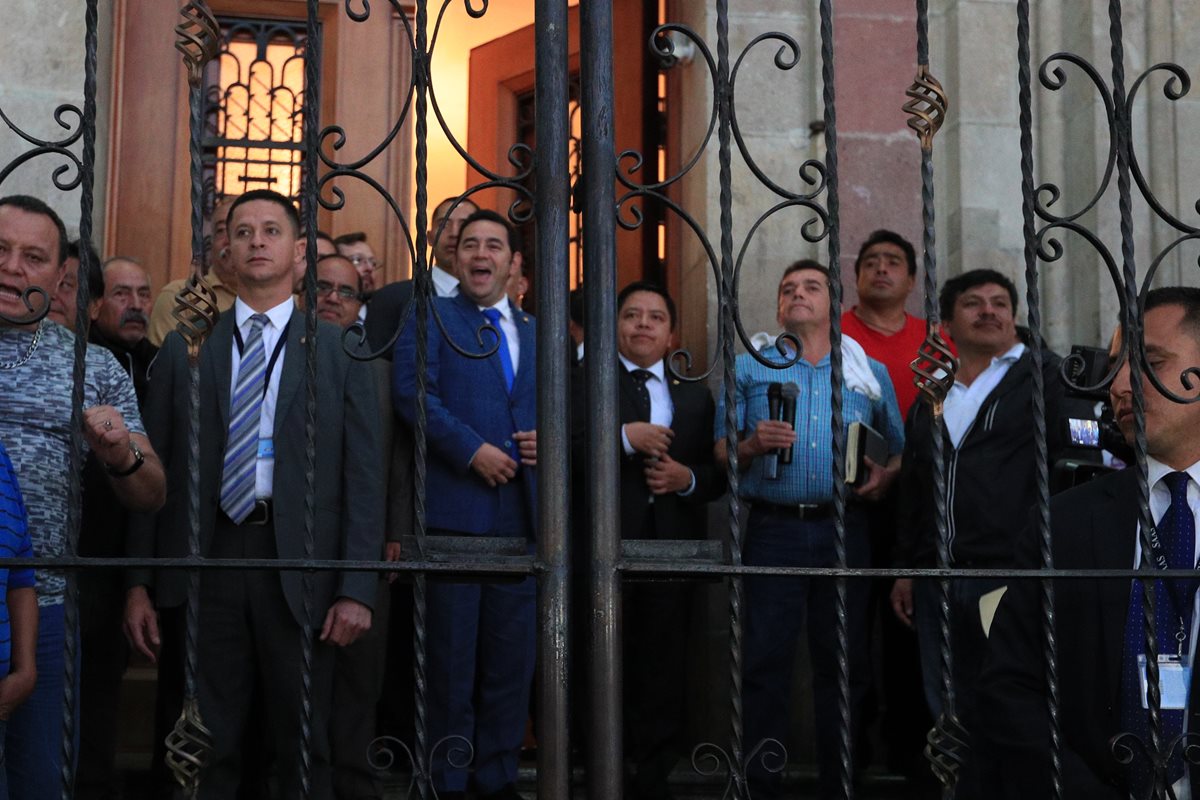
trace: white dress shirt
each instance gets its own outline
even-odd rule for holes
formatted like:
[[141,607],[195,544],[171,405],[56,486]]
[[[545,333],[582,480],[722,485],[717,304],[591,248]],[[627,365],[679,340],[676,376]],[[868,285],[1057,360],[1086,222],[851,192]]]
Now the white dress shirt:
[[[259,440],[271,442],[273,438],[275,412],[278,398],[279,378],[285,356],[286,342],[280,346],[279,354],[266,377],[267,387],[260,414]],[[262,330],[262,343],[265,350],[265,360],[269,363],[285,327],[291,318],[295,306],[294,299],[290,298],[265,312],[268,319]],[[258,457],[256,464],[256,475],[255,486],[257,498],[272,498],[273,492],[274,458]],[[235,323],[244,343],[248,339],[252,326],[250,319],[256,312],[243,302],[239,296],[234,303]],[[236,338],[232,344],[231,376],[229,389],[231,406],[237,382],[237,376],[242,358]]]
[[431,275],[433,282],[436,296],[441,297],[456,297],[459,293],[459,280],[450,273],[435,264],[431,265]]
[[481,312],[489,308],[496,308],[500,313],[500,326],[504,334],[512,365],[514,380],[519,370],[520,349],[519,332],[516,326],[511,305],[507,296],[503,296],[494,306],[477,306]]
[[1011,366],[1022,356],[1025,350],[1025,344],[1018,343],[1005,353],[992,359],[990,365],[968,386],[956,381],[948,393],[944,405],[944,424],[954,446],[958,448],[986,399],[1002,380]]
[[[673,405],[665,378],[664,365],[662,359],[649,367],[640,367],[618,352],[618,356],[625,369],[631,373],[643,368],[653,376],[645,382],[650,401],[650,423],[669,428],[673,421]],[[630,442],[622,425],[622,443],[625,454],[631,456],[635,453],[635,449]]]

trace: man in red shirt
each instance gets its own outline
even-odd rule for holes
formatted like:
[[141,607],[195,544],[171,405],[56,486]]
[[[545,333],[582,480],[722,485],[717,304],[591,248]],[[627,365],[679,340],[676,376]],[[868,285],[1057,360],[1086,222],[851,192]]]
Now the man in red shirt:
[[[859,302],[842,315],[842,331],[861,344],[868,356],[884,364],[894,387],[901,415],[905,418],[918,395],[910,366],[926,336],[926,320],[906,313],[906,301],[916,282],[916,257],[913,245],[899,234],[882,228],[871,233],[861,246],[854,268]],[[927,778],[929,769],[923,767],[919,748],[931,723],[927,710],[915,701],[921,685],[916,641],[912,631],[898,624],[887,603],[887,579],[872,587],[872,612],[878,614],[881,633],[882,684],[876,688],[885,711],[880,734],[886,749],[887,767],[912,779]],[[895,538],[895,492],[870,509],[869,526],[871,534],[874,567],[891,566],[891,545]]]
[[860,343],[868,355],[884,364],[895,389],[901,415],[907,418],[908,411],[917,396],[910,365],[926,335],[926,320],[908,314],[905,309],[906,300],[915,285],[916,263],[914,246],[897,233],[882,229],[872,232],[861,247],[855,265],[856,283],[859,303],[842,314],[842,331]]

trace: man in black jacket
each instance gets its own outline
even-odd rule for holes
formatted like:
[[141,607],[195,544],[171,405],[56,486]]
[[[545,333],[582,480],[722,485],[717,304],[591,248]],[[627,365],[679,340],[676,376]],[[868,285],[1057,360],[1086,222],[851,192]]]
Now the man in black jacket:
[[[1015,324],[1017,293],[1012,281],[994,270],[972,270],[947,281],[939,297],[942,317],[959,354],[960,365],[944,407],[950,566],[964,568],[1002,568],[1014,565],[1016,538],[1013,514],[1023,515],[1037,503],[1034,437],[1030,419],[1033,385],[1033,366],[1031,350],[1019,341]],[[901,567],[927,567],[936,565],[937,535],[933,489],[934,461],[929,404],[917,403],[908,416],[900,489],[901,507],[896,560]],[[954,682],[957,716],[970,729],[974,690],[987,641],[979,616],[979,598],[1005,583],[998,579],[956,579],[951,585],[951,634],[954,650]],[[917,628],[926,699],[935,718],[942,713],[938,582],[898,579],[892,591],[893,608],[902,621]],[[1059,358],[1046,351],[1043,367],[1049,451],[1052,463],[1061,444],[1057,422],[1064,386],[1058,376]]]
[[[666,291],[658,285],[639,281],[623,288],[618,297],[619,410],[621,422],[620,511],[622,539],[685,539],[706,537],[706,504],[725,492],[725,475],[715,464],[712,447],[715,404],[704,384],[682,382],[671,375],[664,360],[669,352],[676,319],[675,305]],[[692,594],[687,583],[630,583],[624,587],[625,651],[625,710],[627,749],[636,766],[630,797],[639,800],[670,798],[667,778],[684,749],[683,734],[687,636]],[[587,417],[582,381],[573,381],[573,419],[577,449],[582,447]]]
[[[130,655],[122,631],[125,580],[118,570],[89,569],[79,572],[81,655],[80,749],[75,794],[82,800],[117,796],[115,761],[121,681]],[[94,257],[87,277],[91,298],[89,344],[109,349],[131,377],[140,407],[146,395],[148,371],[158,349],[146,339],[153,298],[148,274],[135,259],[114,256],[101,266]],[[123,557],[128,513],[111,490],[103,467],[94,456],[88,456],[83,475],[83,505],[78,554],[91,557]]]

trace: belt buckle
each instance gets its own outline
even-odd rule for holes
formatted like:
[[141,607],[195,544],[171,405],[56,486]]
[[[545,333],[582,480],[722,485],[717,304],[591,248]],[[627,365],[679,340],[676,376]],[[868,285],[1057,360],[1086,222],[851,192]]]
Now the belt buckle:
[[259,526],[266,526],[271,520],[271,504],[269,500],[265,499],[257,499],[252,510],[245,520],[243,524]]
[[802,520],[814,518],[819,512],[821,508],[821,504],[800,503],[795,506],[798,517]]

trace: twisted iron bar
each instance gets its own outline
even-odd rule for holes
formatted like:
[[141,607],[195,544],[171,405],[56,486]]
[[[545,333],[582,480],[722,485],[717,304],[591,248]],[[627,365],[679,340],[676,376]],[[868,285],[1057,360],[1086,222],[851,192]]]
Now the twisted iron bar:
[[218,55],[220,39],[220,28],[205,0],[191,0],[179,12],[183,19],[175,28],[176,39],[175,46],[182,55],[189,85],[194,90],[198,90],[202,84],[204,67]]
[[[88,281],[79,279],[77,289],[68,471],[69,481],[65,555],[72,556],[77,552],[80,532],[82,491],[81,478],[85,455],[83,428],[83,409],[86,373],[88,310],[90,299]],[[86,243],[92,241],[95,163],[98,23],[96,0],[87,0],[85,11],[85,36],[81,167],[80,174],[80,240]],[[76,573],[66,574],[64,605],[64,671],[60,775],[62,799],[69,800],[73,795],[75,768],[75,744],[77,704],[78,612],[78,589]],[[93,266],[91,248],[80,247],[80,272],[85,276]]]
[[[1131,201],[1129,154],[1131,144],[1129,108],[1125,101],[1124,51],[1122,37],[1122,10],[1120,0],[1110,0],[1108,7],[1113,96],[1115,109],[1115,137],[1117,145],[1118,205],[1120,222],[1123,286],[1126,308],[1123,330],[1130,343],[1129,376],[1134,415],[1134,448],[1138,480],[1137,487],[1142,556],[1140,565],[1149,577],[1154,568],[1149,557],[1152,545],[1150,538],[1154,524],[1149,505],[1145,403],[1141,374],[1144,363],[1144,342],[1143,317],[1137,301],[1137,279]],[[1145,651],[1150,751],[1161,756],[1165,749],[1162,738],[1161,699],[1155,626],[1155,597],[1153,577],[1142,579],[1143,611],[1142,623]],[[1167,783],[1165,757],[1154,759],[1153,797],[1160,798]],[[1117,748],[1120,735],[1114,739],[1114,756],[1120,758]]]
[[[910,99],[902,109],[911,116],[907,124],[916,132],[921,148],[922,211],[925,306],[928,335],[912,365],[922,399],[930,404],[933,456],[937,565],[948,569],[951,559],[949,547],[947,486],[943,410],[946,394],[953,384],[957,363],[940,335],[937,300],[936,226],[934,216],[933,139],[945,120],[948,102],[940,84],[930,73],[928,46],[928,0],[916,0],[918,68],[914,83],[905,93]],[[940,580],[940,654],[943,702],[943,712],[929,736],[925,752],[943,786],[943,797],[953,799],[959,764],[964,756],[960,732],[962,727],[956,715],[950,618],[949,578]]]
[[[1036,253],[1034,168],[1033,161],[1029,0],[1017,0],[1017,46],[1019,93],[1020,161],[1022,197],[1022,224],[1028,322],[1034,344],[1031,350],[1033,387],[1032,398],[1037,496],[1036,532],[1039,540],[1041,563],[1044,568],[1053,570],[1053,551],[1050,531],[1048,446],[1047,441],[1044,366],[1039,281]],[[1050,579],[1041,581],[1042,632],[1044,639],[1051,766],[1052,797],[1056,800],[1062,799],[1062,746],[1059,713],[1060,707],[1054,585]]]
[[[843,415],[844,382],[841,321],[842,311],[842,284],[840,262],[840,203],[839,199],[833,15],[830,0],[822,0],[820,7],[820,27],[826,156],[827,193],[830,312],[831,412],[836,566],[847,568],[845,455],[846,437]],[[841,721],[840,736],[841,785],[844,797],[853,797],[854,755],[853,745],[854,731],[850,687],[849,621],[847,607],[848,579],[839,578],[836,585],[836,617],[838,682],[838,708]],[[864,669],[866,665],[858,664],[855,669]]]

